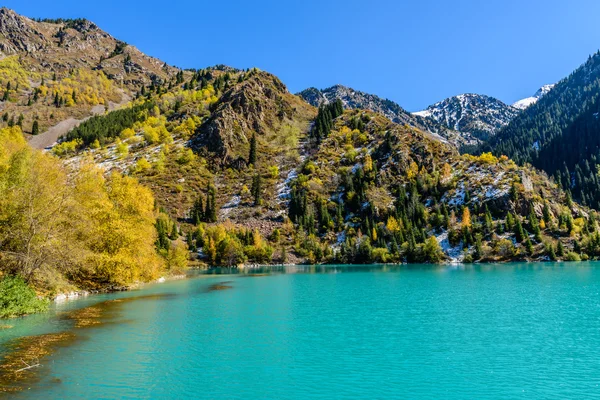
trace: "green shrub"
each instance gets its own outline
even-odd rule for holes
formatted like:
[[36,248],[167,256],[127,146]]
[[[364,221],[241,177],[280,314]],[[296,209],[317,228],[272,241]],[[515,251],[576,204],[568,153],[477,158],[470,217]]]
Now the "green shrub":
[[39,299],[32,288],[20,277],[14,276],[5,276],[0,282],[0,318],[6,318],[41,312],[48,309],[49,301],[46,299]]
[[565,259],[567,261],[581,261],[581,257],[577,253],[573,252],[570,252],[566,254]]

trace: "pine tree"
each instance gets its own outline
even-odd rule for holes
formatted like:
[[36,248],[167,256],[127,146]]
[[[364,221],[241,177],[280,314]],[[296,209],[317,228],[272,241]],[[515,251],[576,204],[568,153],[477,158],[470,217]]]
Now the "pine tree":
[[216,194],[216,189],[212,184],[209,188],[207,198],[207,207],[210,199],[210,208],[207,212],[205,216],[208,222],[213,222],[211,223],[217,222],[217,217]]
[[191,215],[190,216],[194,224],[197,225],[201,222],[205,220],[204,211],[203,201],[202,196],[198,196],[197,200],[195,201],[191,211]]
[[257,206],[262,204],[262,179],[260,175],[261,174],[256,174],[255,176],[254,174],[252,185],[251,192],[254,199],[254,205]]
[[253,133],[250,142],[250,148],[248,162],[249,165],[255,165],[257,160],[257,142],[256,135],[257,134]]
[[481,234],[476,234],[475,239],[475,246],[474,259],[477,260],[481,259],[483,255],[482,244],[482,238]]
[[32,135],[38,135],[39,133],[39,125],[38,120],[34,120],[33,122],[32,129]]
[[534,248],[532,243],[529,237],[526,240],[526,245],[527,251],[530,256],[532,256],[534,252]]
[[547,253],[550,260],[555,261],[556,259],[556,254],[554,248],[554,247],[551,243],[546,246],[547,248]]
[[515,238],[519,244],[520,243],[525,239],[525,234],[519,216],[516,216],[515,220],[514,229]]
[[281,260],[282,264],[285,264],[287,261],[287,251],[285,246],[282,246],[281,249]]
[[565,252],[564,247],[561,241],[559,240],[557,244],[556,253],[557,256],[562,257],[564,256]]

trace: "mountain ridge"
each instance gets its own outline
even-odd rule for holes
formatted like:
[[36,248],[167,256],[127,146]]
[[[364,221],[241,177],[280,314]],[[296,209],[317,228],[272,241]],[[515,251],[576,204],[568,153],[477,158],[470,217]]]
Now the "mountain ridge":
[[497,99],[490,96],[470,93],[466,93],[445,99],[430,106],[423,110],[412,114],[430,118],[456,131],[469,133],[478,138],[484,140],[491,136],[498,130],[509,123],[511,119],[517,115],[519,111]]
[[458,147],[475,144],[479,141],[468,134],[461,134],[445,126],[440,124],[436,121],[425,117],[413,115],[391,100],[380,98],[379,96],[356,90],[349,87],[338,84],[322,90],[312,87],[305,90],[297,94],[310,104],[316,107],[330,103],[339,98],[342,102],[345,109],[367,109],[381,114],[389,118],[392,122],[409,125],[428,132],[443,139]]

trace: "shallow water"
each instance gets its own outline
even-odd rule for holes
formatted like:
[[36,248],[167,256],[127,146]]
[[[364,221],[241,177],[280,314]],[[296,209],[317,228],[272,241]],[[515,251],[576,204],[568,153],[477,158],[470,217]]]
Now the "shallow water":
[[[600,396],[600,263],[482,265],[478,266],[433,266],[299,267],[251,275],[204,276],[186,280],[153,285],[136,292],[96,296],[59,306],[50,313],[9,321],[15,328],[0,331],[0,344],[6,350],[18,337],[68,331],[76,336],[41,360],[35,381],[28,382],[29,389],[9,396],[20,399],[109,398],[205,398],[209,399],[402,398],[488,399],[509,398],[588,398]],[[65,313],[91,305],[94,312]],[[135,298],[129,301],[105,302],[117,298]]]

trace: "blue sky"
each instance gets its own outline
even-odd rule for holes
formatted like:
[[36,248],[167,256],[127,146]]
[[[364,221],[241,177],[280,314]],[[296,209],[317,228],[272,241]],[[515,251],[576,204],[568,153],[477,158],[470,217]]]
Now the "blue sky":
[[552,83],[567,75],[600,48],[599,0],[453,0],[377,0],[363,1],[321,0],[283,1],[265,0],[245,1],[231,0],[227,2],[184,0],[158,1],[103,0],[99,2],[75,0],[4,0],[3,5],[30,17],[86,17],[116,37],[136,46],[146,53],[178,66],[199,68],[216,64],[225,64],[240,68],[255,66],[278,75],[293,93],[311,86],[322,88],[338,83],[394,100],[409,111],[415,111],[449,96],[467,92],[488,94],[508,103],[531,95],[543,84]]

